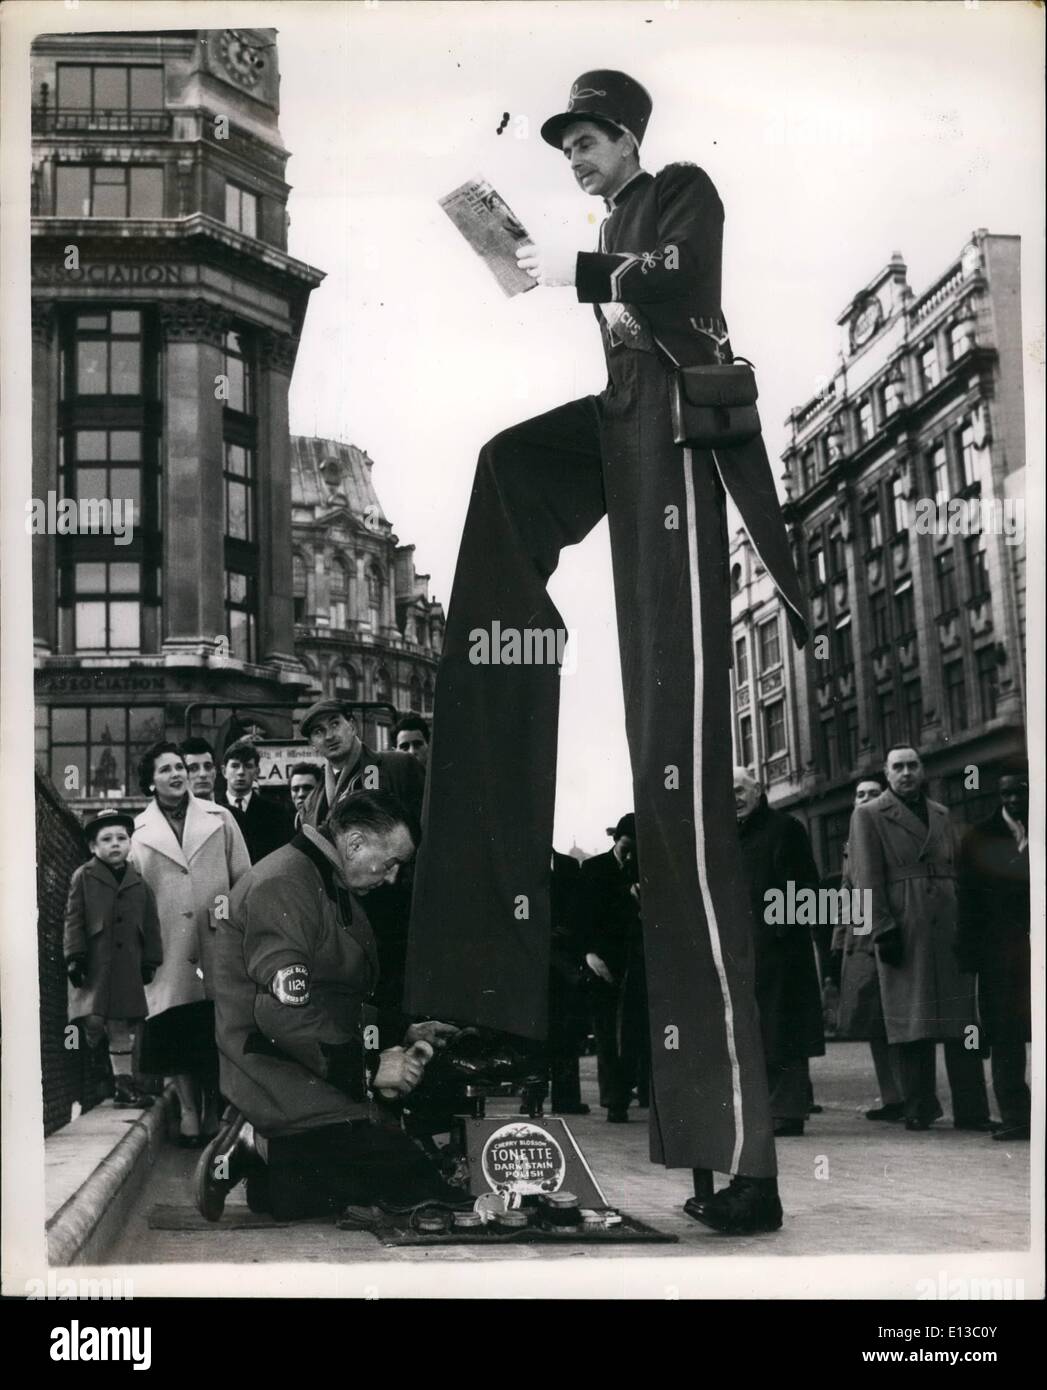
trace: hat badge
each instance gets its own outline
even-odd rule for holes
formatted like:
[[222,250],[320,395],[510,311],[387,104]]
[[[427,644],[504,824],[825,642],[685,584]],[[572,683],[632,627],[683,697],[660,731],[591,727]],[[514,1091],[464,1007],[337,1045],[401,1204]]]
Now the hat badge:
[[567,105],[568,111],[573,110],[576,101],[607,96],[607,91],[591,88],[579,89],[577,82],[572,88],[571,95]]

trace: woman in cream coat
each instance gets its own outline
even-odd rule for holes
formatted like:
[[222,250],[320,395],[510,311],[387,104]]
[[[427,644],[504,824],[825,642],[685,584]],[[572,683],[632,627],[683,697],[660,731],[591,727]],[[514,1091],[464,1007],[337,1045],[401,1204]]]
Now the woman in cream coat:
[[163,943],[163,963],[146,992],[149,1011],[142,1047],[141,1070],[172,1076],[181,1106],[181,1143],[196,1148],[218,1127],[217,1051],[214,1036],[213,976],[214,934],[217,923],[227,915],[230,890],[250,867],[248,851],[232,813],[213,802],[192,797],[183,759],[173,743],[158,743],[145,754],[139,766],[140,787],[154,798],[135,821],[131,859],[155,895]]

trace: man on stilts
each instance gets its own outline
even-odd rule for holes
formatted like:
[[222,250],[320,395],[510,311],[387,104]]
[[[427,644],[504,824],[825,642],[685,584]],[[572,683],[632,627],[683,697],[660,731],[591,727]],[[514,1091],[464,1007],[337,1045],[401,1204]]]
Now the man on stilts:
[[[455,578],[436,693],[429,775],[408,953],[406,1009],[537,1039],[545,1036],[549,953],[549,855],[554,807],[559,672],[556,661],[509,661],[491,649],[496,636],[564,629],[545,588],[563,547],[580,541],[606,513],[609,519],[628,739],[633,773],[652,1055],[651,1161],[695,1170],[688,1212],[721,1232],[753,1233],[781,1226],[773,1135],[754,989],[753,929],[734,816],[729,675],[730,617],[725,488],[781,596],[799,644],[806,638],[803,604],[762,439],[721,452],[692,451],[673,442],[669,398],[671,369],[732,360],[720,300],[723,209],[709,176],[693,165],[672,164],[654,177],[640,169],[638,152],[653,105],[645,89],[624,73],[593,70],[575,82],[567,110],[543,124],[542,137],[568,157],[578,185],[608,206],[597,252],[580,252],[558,266],[532,246],[521,247],[520,262],[542,285],[573,285],[579,301],[596,305],[608,367],[607,388],[500,433],[481,450]],[[713,1195],[713,1171],[734,1175],[730,1186]]]

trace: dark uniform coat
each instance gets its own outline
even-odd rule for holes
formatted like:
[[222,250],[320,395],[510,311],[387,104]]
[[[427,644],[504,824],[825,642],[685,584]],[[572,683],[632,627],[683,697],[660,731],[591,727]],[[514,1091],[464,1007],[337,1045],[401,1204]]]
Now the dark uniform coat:
[[[215,1003],[221,1091],[263,1135],[290,1134],[368,1115],[367,1061],[362,1034],[362,1006],[377,982],[378,966],[374,937],[361,906],[344,886],[333,850],[318,833],[308,828],[247,873],[233,893],[229,920],[218,925],[215,955]],[[284,985],[273,987],[279,972],[285,972]]]
[[959,915],[957,956],[962,968],[977,972],[979,1010],[988,1043],[1031,1042],[1030,886],[1028,842],[1021,852],[1000,808],[991,817],[969,828],[963,840],[959,863]]
[[87,959],[86,979],[81,987],[68,986],[69,1021],[93,1015],[113,1019],[138,1019],[146,1017],[147,1008],[142,976],[142,966],[159,967],[164,957],[155,897],[134,866],[128,862],[121,882],[95,857],[75,871],[71,879],[66,909],[63,947],[65,960],[79,956]]
[[932,1039],[964,1039],[969,1026],[978,1024],[973,976],[961,973],[956,960],[957,908],[956,877],[958,837],[945,806],[927,799],[928,825],[889,790],[855,809],[851,819],[849,870],[855,888],[872,892],[872,946],[887,931],[897,928],[901,932],[903,956],[899,966],[877,963],[887,1040],[891,1044]]
[[[669,410],[672,365],[715,364],[730,353],[719,293],[724,210],[710,177],[694,165],[672,164],[655,176],[641,171],[610,199],[597,250],[576,257],[576,292],[600,323],[608,372],[607,388],[500,432],[481,451],[460,550],[437,681],[423,842],[419,853],[407,976],[409,1008],[539,1039],[546,1036],[550,942],[548,849],[553,833],[559,673],[554,662],[478,664],[470,657],[476,631],[552,631],[565,625],[545,587],[564,547],[580,542],[606,514],[609,522],[627,727],[633,776],[652,1048],[651,1158],[660,1163],[769,1177],[776,1171],[771,1118],[753,987],[748,897],[740,870],[729,755],[722,738],[730,720],[730,618],[726,490],[780,594],[798,640],[805,634],[802,600],[765,446],[760,439],[725,451],[692,451],[674,443]],[[678,1029],[679,1048],[664,1047],[669,1026]],[[521,896],[530,905],[527,921],[517,913]]]
[[238,810],[233,796],[227,792],[221,802],[233,815],[244,839],[252,864],[286,844],[295,832],[290,807],[285,809],[277,803],[267,799],[254,789],[245,811]]
[[744,876],[749,890],[755,930],[756,990],[765,1054],[770,1064],[824,1054],[823,1014],[811,926],[799,923],[767,923],[767,892],[775,889],[786,895],[791,880],[795,891],[819,888],[819,876],[805,828],[795,817],[771,808],[764,796],[739,828]]
[[302,811],[302,821],[318,829],[335,805],[352,793],[361,790],[382,791],[394,796],[416,819],[420,819],[425,785],[425,775],[417,759],[408,754],[393,750],[375,752],[361,742],[357,760],[343,767],[337,776],[333,801],[329,803],[325,776],[309,796]]

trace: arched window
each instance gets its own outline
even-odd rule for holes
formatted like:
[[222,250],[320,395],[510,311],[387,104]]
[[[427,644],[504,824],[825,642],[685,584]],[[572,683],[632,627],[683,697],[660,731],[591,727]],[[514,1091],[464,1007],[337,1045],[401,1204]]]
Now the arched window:
[[382,572],[376,564],[372,563],[367,566],[366,577],[366,584],[368,615],[368,619],[373,630],[377,631],[381,625],[382,617],[382,606],[384,582]]
[[426,677],[423,687],[422,712],[427,714],[432,712],[433,704],[433,684],[431,678]]
[[375,669],[374,680],[374,699],[380,701],[391,701],[392,695],[392,683],[388,672],[382,665]]
[[408,687],[409,693],[409,705],[411,710],[421,710],[422,705],[423,693],[422,683],[417,672],[413,672],[410,678]]
[[742,568],[739,563],[735,563],[731,568],[731,593],[735,594],[739,593],[741,589],[742,573]]
[[348,626],[348,575],[344,564],[340,559],[334,558],[331,569],[329,592],[330,596],[329,615],[331,628],[344,631]]
[[306,568],[305,561],[302,555],[297,550],[293,552],[293,585],[294,619],[296,623],[304,623],[306,616],[307,591]]
[[357,674],[354,668],[347,664],[342,664],[335,668],[334,675],[334,681],[335,693],[338,698],[346,700],[354,700],[358,698],[359,682]]

